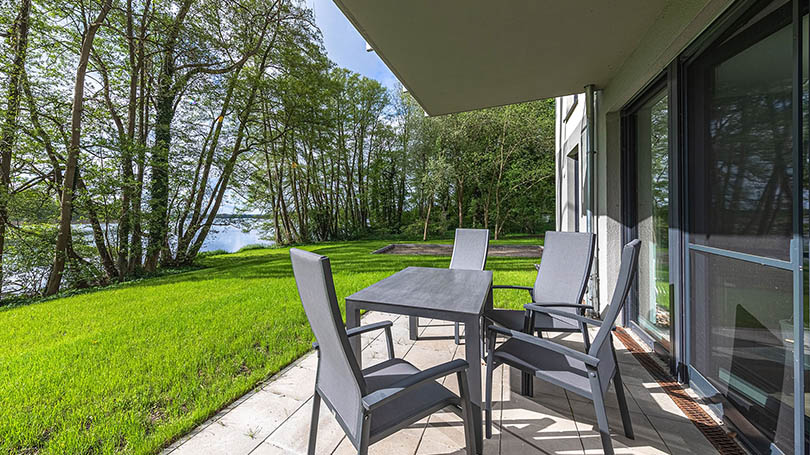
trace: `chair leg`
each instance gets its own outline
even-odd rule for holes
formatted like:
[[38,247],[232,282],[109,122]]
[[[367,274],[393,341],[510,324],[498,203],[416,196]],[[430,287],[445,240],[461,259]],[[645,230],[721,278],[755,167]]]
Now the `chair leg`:
[[486,371],[485,398],[485,437],[489,440],[492,436],[492,404],[493,370],[494,356],[491,354],[487,356]]
[[358,455],[367,455],[368,453],[370,434],[370,416],[366,414],[363,418],[362,427],[362,431],[360,439],[358,446]]
[[616,367],[615,375],[613,380],[616,391],[617,399],[620,411],[625,436],[630,439],[634,439],[634,433],[627,403],[618,364],[617,362]]
[[460,324],[459,322],[455,322],[454,333],[454,340],[456,345],[460,345]]
[[457,373],[456,373],[459,386],[459,394],[461,399],[462,415],[464,428],[466,449],[467,455],[475,455],[476,449],[474,423],[470,398],[470,393],[469,386],[466,375],[466,372],[462,371]]
[[589,372],[591,388],[598,427],[605,455],[614,455],[614,451],[610,434],[604,397],[602,390],[600,379],[595,371]]
[[582,332],[583,336],[584,348],[584,352],[588,353],[590,350],[590,338],[588,330],[587,325],[583,324],[584,323],[579,323],[581,332]]
[[[533,375],[529,374],[530,373],[521,372],[521,389],[520,394],[527,397],[532,398],[533,396]],[[539,338],[543,338],[542,332],[538,330],[535,335]]]
[[317,433],[318,427],[319,413],[321,398],[318,392],[316,391],[313,397],[313,403],[311,421],[309,436],[308,449],[307,451],[308,455],[315,455]]
[[[533,376],[528,373],[521,372],[521,388],[520,395],[531,398],[533,397]],[[543,338],[541,331],[537,331],[536,335],[539,338]]]

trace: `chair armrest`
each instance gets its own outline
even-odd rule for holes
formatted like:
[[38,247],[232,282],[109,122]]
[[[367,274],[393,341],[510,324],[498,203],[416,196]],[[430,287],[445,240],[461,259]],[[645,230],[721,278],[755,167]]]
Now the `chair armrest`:
[[496,332],[545,349],[550,350],[563,355],[569,356],[582,362],[591,367],[597,367],[599,362],[598,358],[557,343],[518,331],[502,328],[495,326],[489,326],[489,329]]
[[407,377],[385,388],[373,392],[362,398],[364,408],[368,411],[372,411],[396,398],[398,398],[413,390],[418,386],[427,382],[435,380],[454,373],[465,371],[469,366],[467,361],[461,359],[458,359],[433,367]]
[[569,319],[573,319],[586,324],[601,327],[602,322],[597,320],[576,314],[548,308],[542,305],[528,304],[523,307],[531,311],[538,312],[550,315]]
[[391,326],[394,324],[390,321],[381,321],[379,322],[370,324],[356,327],[355,328],[347,329],[347,336],[350,337],[354,336],[371,331],[383,329]]
[[[351,338],[351,337],[368,332],[382,329],[386,329],[386,336],[388,337],[388,341],[389,345],[392,343],[390,331],[390,327],[394,324],[390,321],[381,321],[376,323],[360,326],[346,330],[347,336]],[[317,341],[312,344],[313,349],[318,349],[319,345]]]
[[560,303],[542,303],[532,302],[526,305],[533,305],[546,308],[551,308],[560,307],[582,309],[588,309],[593,310],[593,305],[582,304]]

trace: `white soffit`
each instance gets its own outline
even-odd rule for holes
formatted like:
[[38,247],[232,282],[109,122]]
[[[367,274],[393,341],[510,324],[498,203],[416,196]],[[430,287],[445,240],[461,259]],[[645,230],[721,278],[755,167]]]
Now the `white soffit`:
[[669,0],[338,0],[333,0],[408,90],[431,116],[582,92],[585,85],[594,84],[600,88],[608,83],[646,34]]

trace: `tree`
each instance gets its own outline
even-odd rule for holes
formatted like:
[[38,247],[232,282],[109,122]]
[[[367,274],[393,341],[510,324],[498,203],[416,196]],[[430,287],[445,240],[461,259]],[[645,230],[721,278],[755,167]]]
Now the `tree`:
[[8,70],[9,77],[8,82],[6,108],[4,112],[2,130],[0,130],[0,297],[2,297],[3,285],[3,257],[6,233],[6,229],[9,223],[8,216],[8,206],[11,195],[11,170],[12,154],[19,128],[18,120],[20,111],[22,92],[22,85],[28,40],[29,23],[31,0],[21,0],[19,11],[8,35],[12,56],[11,66]]
[[436,195],[444,192],[447,188],[452,172],[449,164],[443,155],[439,154],[429,160],[426,173],[424,174],[422,183],[428,195],[428,201],[424,224],[422,240],[426,240],[427,238],[430,216]]
[[85,78],[92,48],[96,33],[103,23],[112,6],[112,0],[103,0],[100,10],[94,20],[87,25],[82,35],[82,42],[74,85],[73,105],[71,115],[71,132],[61,194],[61,200],[60,217],[53,266],[47,283],[46,295],[51,295],[58,292],[61,282],[64,269],[68,245],[70,241],[74,193],[77,181],[77,167],[81,134],[82,114],[84,102]]

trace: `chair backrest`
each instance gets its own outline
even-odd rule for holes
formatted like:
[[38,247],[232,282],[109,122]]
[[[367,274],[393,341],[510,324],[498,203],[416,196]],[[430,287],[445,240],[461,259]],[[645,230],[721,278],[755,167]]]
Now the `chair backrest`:
[[533,291],[534,300],[538,303],[564,303],[577,304],[581,303],[587,284],[592,264],[595,241],[594,233],[548,231],[545,235],[544,247]]
[[598,367],[600,374],[605,373],[607,378],[611,377],[615,362],[610,341],[611,332],[619,313],[623,308],[636,275],[641,241],[636,239],[628,243],[623,247],[619,274],[611,301],[602,319],[602,325],[593,340],[588,353],[600,359]]
[[[349,429],[359,433],[362,416],[362,399],[366,391],[366,385],[350,346],[345,327],[342,320],[334,286],[329,258],[317,254],[293,248],[290,252],[293,270],[300,298],[310,324],[319,345],[319,358],[316,385],[325,401],[334,410]],[[353,433],[353,438],[360,435]]]
[[489,229],[456,229],[452,255],[449,268],[454,269],[477,270],[484,270],[486,264],[489,242]]

